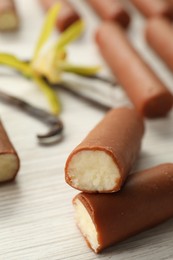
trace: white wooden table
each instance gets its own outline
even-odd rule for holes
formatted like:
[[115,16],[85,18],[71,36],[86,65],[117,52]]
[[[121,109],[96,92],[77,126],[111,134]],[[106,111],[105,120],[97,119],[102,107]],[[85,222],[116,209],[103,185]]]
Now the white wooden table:
[[[96,255],[88,248],[75,225],[71,203],[73,196],[78,193],[64,182],[64,164],[69,153],[83,138],[94,125],[103,117],[104,113],[85,104],[62,92],[59,93],[63,106],[63,111],[61,117],[65,125],[64,140],[58,145],[50,147],[42,147],[38,145],[35,135],[45,131],[46,127],[32,118],[6,105],[0,104],[0,114],[11,139],[19,154],[21,161],[21,168],[16,182],[0,187],[0,260],[31,260],[42,259],[55,260],[72,259],[70,260],[113,259],[120,260],[129,259],[154,260],[173,259],[173,219],[163,225],[134,237],[107,250],[100,255]],[[26,58],[31,56],[43,19],[43,13],[37,1],[17,0],[22,22],[21,28],[18,33],[0,35],[0,52],[7,51]],[[168,118],[146,122],[147,129],[143,143],[143,147],[138,161],[135,170],[148,168],[157,164],[167,162],[173,162],[173,110]],[[83,0],[73,1],[83,15],[87,25],[87,30],[84,38],[72,45],[70,49],[70,56],[74,61],[89,64],[100,64],[101,60],[93,40],[93,32],[99,21],[87,6]],[[12,71],[0,69],[0,89],[25,99],[38,106],[48,109],[47,102],[35,84],[20,77]],[[142,55],[150,62],[154,69],[173,91],[173,79],[172,75],[148,47],[144,41],[142,35],[144,23],[139,14],[130,9],[134,13],[132,27],[130,33],[133,42]],[[127,99],[122,90],[118,89],[114,90],[103,84],[96,83],[94,87],[99,88],[103,97],[107,96],[108,102],[115,106],[126,103]]]

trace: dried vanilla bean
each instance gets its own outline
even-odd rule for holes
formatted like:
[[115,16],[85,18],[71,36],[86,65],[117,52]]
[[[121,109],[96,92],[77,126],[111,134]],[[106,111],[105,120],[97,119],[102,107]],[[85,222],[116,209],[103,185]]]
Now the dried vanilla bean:
[[104,83],[106,83],[114,87],[118,85],[119,84],[115,81],[107,77],[99,75],[77,75],[83,78],[94,80],[96,80],[100,81]]
[[76,98],[77,98],[82,101],[92,106],[102,110],[105,111],[107,111],[112,108],[111,106],[104,104],[85,95],[84,95],[73,89],[66,83],[62,83],[54,84],[48,83],[53,87],[55,87],[62,90]]

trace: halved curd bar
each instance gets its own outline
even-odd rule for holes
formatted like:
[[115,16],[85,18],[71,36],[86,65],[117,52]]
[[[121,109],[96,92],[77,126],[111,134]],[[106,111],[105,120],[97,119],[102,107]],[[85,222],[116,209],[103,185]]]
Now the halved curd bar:
[[96,253],[100,252],[104,249],[119,242],[150,228],[151,228],[173,217],[173,164],[167,163],[130,175],[121,191],[111,194],[98,194],[80,193],[73,199],[73,203],[75,211],[76,222],[89,247]]
[[0,183],[6,182],[15,179],[16,176],[18,172],[20,164],[19,158],[5,130],[1,121],[0,122]]
[[91,193],[96,192],[103,193],[114,192],[120,189],[133,166],[136,160],[140,150],[142,137],[143,137],[144,129],[143,121],[134,109],[124,107],[110,110],[103,119],[71,153],[67,160],[65,168],[65,178],[67,183],[76,189]]
[[0,31],[8,31],[17,29],[19,26],[19,18],[14,1],[15,0],[0,0]]

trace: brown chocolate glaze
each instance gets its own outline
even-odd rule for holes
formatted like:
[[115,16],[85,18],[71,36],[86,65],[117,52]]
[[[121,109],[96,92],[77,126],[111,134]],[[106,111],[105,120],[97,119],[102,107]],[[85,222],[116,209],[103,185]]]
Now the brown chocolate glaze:
[[81,201],[84,206],[87,210],[96,228],[98,236],[98,241],[100,245],[96,252],[98,253],[107,247],[115,244],[132,236],[157,225],[165,221],[173,216],[173,164],[166,163],[159,166],[130,175],[121,191],[111,194],[95,194],[79,193],[73,200],[74,205],[77,199]]
[[147,23],[146,30],[146,37],[147,41],[149,44],[154,50],[163,60],[173,72],[173,27],[172,23],[165,19],[161,17],[154,17],[156,18],[149,19]]
[[46,12],[54,3],[58,2],[61,3],[62,6],[59,14],[58,15],[56,23],[57,29],[61,32],[62,32],[75,22],[80,19],[80,16],[72,4],[67,0],[38,0],[40,1],[42,5]]
[[101,53],[103,57],[122,86],[133,103],[137,111],[143,116],[150,118],[154,118],[159,117],[166,116],[172,107],[173,103],[173,96],[163,83],[148,65],[140,56],[130,43],[124,31],[118,24],[114,24],[110,22],[106,22],[101,25],[96,34],[96,41]]
[[[13,177],[12,175],[11,178],[5,181],[9,181],[14,180],[18,172],[20,165],[19,157],[18,157],[17,153],[14,148],[5,130],[3,126],[2,121],[0,121],[0,160],[2,155],[14,155],[17,164],[13,173]],[[0,173],[2,170],[2,173],[4,169],[0,169]],[[0,176],[0,183],[1,181],[1,174]],[[3,167],[5,167],[4,164]],[[1,168],[1,163],[0,166]],[[2,182],[4,182],[3,180]]]
[[[120,189],[136,160],[140,150],[141,145],[141,141],[144,133],[144,127],[143,120],[138,115],[135,110],[127,107],[123,107],[121,108],[113,109],[108,112],[105,116],[87,136],[72,152],[68,158],[66,163],[65,170],[65,178],[67,183],[73,187],[80,190],[82,189],[80,187],[74,186],[69,175],[69,168],[72,158],[78,153],[82,151],[103,151],[110,155],[115,163],[118,167],[120,172],[120,177],[118,183],[110,190],[103,190],[98,192],[111,192],[116,191]],[[94,192],[89,190],[83,189],[83,191]]]
[[171,5],[173,8],[173,0],[167,0]]
[[127,28],[129,25],[130,21],[130,17],[128,13],[125,9],[125,8],[121,2],[117,0],[86,0],[103,20],[107,20],[115,22],[117,22],[125,28]]
[[147,17],[159,16],[163,16],[167,18],[172,20],[173,18],[173,9],[171,5],[168,1],[164,0],[131,0],[131,1],[142,14]]

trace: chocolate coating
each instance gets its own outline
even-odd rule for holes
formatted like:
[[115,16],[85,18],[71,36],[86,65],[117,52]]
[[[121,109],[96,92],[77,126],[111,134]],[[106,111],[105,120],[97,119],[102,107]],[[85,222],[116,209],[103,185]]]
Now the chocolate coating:
[[[123,108],[113,109],[108,112],[102,120],[72,152],[68,158],[66,163],[65,170],[65,178],[67,183],[73,187],[77,189],[89,192],[111,192],[116,191],[120,189],[136,160],[140,150],[141,145],[141,141],[144,133],[144,126],[143,121],[138,115],[135,110],[130,108],[122,107]],[[70,170],[69,170],[71,162],[74,156],[80,153],[82,151],[102,151],[109,155],[113,160],[114,164],[118,167],[120,176],[117,183],[112,183],[113,187],[109,190],[100,190],[99,187],[92,191],[85,188],[81,189],[80,185],[74,185],[69,174]],[[95,170],[98,174],[99,170],[99,163]],[[83,175],[81,171],[81,179]],[[107,178],[106,174],[104,178]],[[88,168],[88,173],[90,170]],[[109,171],[109,169],[106,170]]]
[[168,1],[173,8],[173,0],[168,0]]
[[156,17],[149,20],[148,19],[146,30],[146,37],[147,41],[154,50],[163,60],[173,72],[173,25],[167,20],[163,18],[159,17]]
[[120,1],[116,0],[87,0],[87,1],[93,8],[103,20],[109,20],[115,22],[117,22],[125,28],[127,28],[129,25],[130,21],[130,17],[128,13],[125,9],[125,8]]
[[111,194],[94,194],[80,193],[72,200],[75,205],[76,200],[80,200],[88,212],[97,230],[99,246],[96,251],[97,253],[108,247],[143,231],[153,227],[167,220],[173,216],[173,164],[162,164],[162,165],[130,175],[121,191]]
[[137,52],[132,46],[122,28],[118,24],[114,24],[109,22],[106,22],[101,25],[96,34],[96,41],[101,53],[103,57],[122,86],[133,103],[136,109],[141,115],[149,118],[153,118],[157,117],[166,116],[172,107],[173,103],[173,96],[163,83],[153,71],[140,56]]
[[173,18],[173,9],[171,5],[168,1],[164,0],[131,0],[131,2],[135,5],[144,16],[148,17],[159,16],[163,16],[167,18],[172,20]]
[[56,23],[57,29],[61,32],[62,32],[75,22],[80,19],[80,16],[72,4],[67,0],[40,0],[41,3],[43,7],[46,11],[56,2],[62,3],[61,4],[62,6],[59,14],[58,15]]

